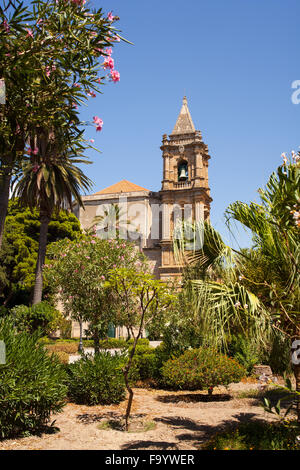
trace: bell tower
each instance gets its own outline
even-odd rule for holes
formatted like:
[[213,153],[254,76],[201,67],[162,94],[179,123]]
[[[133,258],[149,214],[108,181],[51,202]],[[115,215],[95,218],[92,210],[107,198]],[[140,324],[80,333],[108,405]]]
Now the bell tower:
[[201,219],[209,219],[211,198],[208,180],[208,162],[210,158],[207,147],[202,140],[201,132],[195,129],[188,106],[187,98],[184,97],[181,109],[172,133],[168,136],[164,133],[161,146],[163,161],[163,177],[160,195],[163,210],[162,219],[161,259],[160,278],[163,279],[180,276],[180,270],[174,260],[172,236],[177,217],[197,221]]

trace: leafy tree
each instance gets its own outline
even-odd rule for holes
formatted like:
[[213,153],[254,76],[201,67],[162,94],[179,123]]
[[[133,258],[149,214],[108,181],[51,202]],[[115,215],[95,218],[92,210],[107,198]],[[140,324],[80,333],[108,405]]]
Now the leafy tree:
[[[38,244],[40,224],[39,219],[39,213],[36,208],[32,211],[28,208],[21,207],[17,199],[11,199],[9,203],[8,212],[5,229],[3,245],[0,251],[0,296],[3,300],[4,305],[11,306],[20,303],[29,303],[33,288],[35,276],[34,277],[38,248]],[[72,240],[82,236],[80,224],[74,214],[63,211],[53,214],[49,227],[47,240],[49,249],[53,243],[65,238]]]
[[52,291],[63,305],[65,314],[81,324],[84,320],[89,323],[89,329],[94,341],[95,354],[99,353],[100,345],[100,339],[106,337],[110,322],[120,325],[118,313],[119,305],[118,300],[106,283],[109,279],[111,270],[126,266],[137,269],[142,269],[146,262],[143,254],[136,250],[133,244],[122,240],[105,240],[92,236],[84,236],[81,240],[73,241],[63,241],[53,244],[49,252],[50,261],[46,264],[45,269],[46,278]]
[[[45,1],[39,0],[32,3],[32,12],[12,5],[13,13],[11,17],[6,17],[6,11],[0,11],[3,20],[0,39],[4,45],[0,50],[0,54],[3,59],[3,68],[0,73],[4,77],[8,92],[7,97],[7,107],[1,116],[5,137],[2,148],[5,154],[1,160],[1,168],[0,183],[3,187],[3,199],[0,203],[1,214],[0,221],[0,231],[3,229],[11,177],[15,170],[15,164],[20,162],[21,177],[15,189],[15,193],[23,204],[32,206],[37,205],[40,210],[41,225],[33,304],[38,303],[42,296],[42,268],[45,259],[47,232],[48,225],[53,211],[57,207],[61,208],[67,203],[71,204],[71,196],[82,206],[80,191],[89,189],[90,181],[74,163],[85,163],[83,139],[76,104],[83,102],[90,96],[94,97],[99,90],[97,84],[105,77],[98,77],[98,68],[111,69],[110,77],[112,81],[116,81],[118,72],[113,69],[115,61],[110,57],[112,50],[107,46],[112,46],[117,37],[112,23],[116,18],[103,16],[102,10],[92,11],[86,6],[84,1]],[[17,93],[20,98],[13,106],[10,100],[18,80],[30,83],[24,96]],[[12,135],[22,136],[17,156],[15,146],[7,158],[7,143]],[[102,120],[95,115],[94,122],[97,131],[102,129]],[[98,58],[105,58],[100,66]],[[28,153],[29,157],[25,160],[24,153]],[[25,148],[27,142],[30,148]]]
[[120,302],[117,318],[118,323],[126,325],[129,329],[134,340],[132,348],[130,350],[127,363],[124,367],[123,372],[126,385],[129,395],[125,417],[125,429],[128,430],[128,422],[130,415],[133,397],[133,391],[130,385],[129,378],[129,374],[133,361],[138,340],[141,336],[143,331],[151,322],[159,320],[161,322],[168,309],[174,301],[175,297],[168,286],[159,280],[154,280],[149,273],[142,271],[138,271],[129,267],[123,267],[111,271],[107,286],[112,288]]

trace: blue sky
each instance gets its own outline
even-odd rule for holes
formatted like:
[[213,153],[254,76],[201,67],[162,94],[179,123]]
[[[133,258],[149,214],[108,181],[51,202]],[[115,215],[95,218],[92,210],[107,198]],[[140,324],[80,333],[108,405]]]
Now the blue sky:
[[[270,174],[281,162],[281,153],[297,150],[300,144],[299,136],[300,106],[292,103],[292,81],[300,79],[299,60],[299,28],[300,4],[298,0],[185,0],[144,1],[136,0],[93,0],[92,4],[119,16],[118,26],[124,36],[135,44],[118,43],[113,53],[117,70],[122,74],[120,83],[106,85],[103,90],[104,94],[91,101],[88,110],[82,114],[84,118],[98,114],[104,121],[102,133],[96,133],[93,128],[87,128],[87,136],[95,139],[95,145],[102,151],[102,155],[90,153],[94,163],[87,171],[95,184],[94,189],[99,190],[124,178],[154,191],[160,189],[162,176],[161,139],[163,133],[171,133],[180,109],[183,95],[187,95],[190,111],[196,128],[201,130],[204,142],[208,145],[211,156],[209,174],[212,199],[211,221],[229,243],[233,242],[225,226],[223,214],[227,206],[236,200],[248,201],[257,199],[257,189],[265,184]],[[240,229],[236,238],[241,246],[249,244],[248,236]]]
[[[300,80],[299,59],[299,28],[300,0],[171,0],[91,0],[91,4],[119,16],[120,20],[117,24],[124,36],[135,44],[117,43],[113,53],[115,64],[121,75],[121,80],[118,84],[110,83],[103,87],[103,95],[98,95],[81,114],[84,120],[99,115],[104,121],[103,131],[96,133],[93,127],[87,128],[86,137],[95,139],[95,145],[103,154],[88,151],[94,163],[85,170],[94,182],[94,193],[124,178],[156,192],[161,186],[162,173],[161,142],[162,134],[171,133],[180,109],[183,95],[187,95],[190,111],[196,128],[200,130],[211,155],[209,176],[212,199],[211,221],[229,243],[233,243],[226,229],[223,214],[230,202],[257,200],[257,189],[265,184],[270,174],[281,162],[281,153],[299,149],[299,134],[300,106],[292,103],[292,81]],[[249,244],[249,237],[239,229],[237,240],[241,247]]]

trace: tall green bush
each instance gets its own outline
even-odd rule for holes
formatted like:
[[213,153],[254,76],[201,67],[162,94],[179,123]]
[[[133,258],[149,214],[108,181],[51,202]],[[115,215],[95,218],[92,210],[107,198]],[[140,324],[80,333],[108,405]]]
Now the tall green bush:
[[51,413],[59,413],[65,404],[67,389],[65,383],[65,372],[57,357],[53,355],[49,356],[42,345],[38,343],[38,333],[29,334],[25,331],[19,333],[14,329],[12,319],[0,319],[0,340],[4,340],[6,347],[6,364],[0,366],[0,438],[7,438],[27,432],[34,432],[49,423]]

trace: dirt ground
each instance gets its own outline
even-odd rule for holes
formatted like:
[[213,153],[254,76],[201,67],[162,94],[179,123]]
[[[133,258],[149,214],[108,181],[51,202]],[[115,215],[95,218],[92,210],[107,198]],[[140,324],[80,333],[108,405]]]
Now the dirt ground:
[[[132,412],[132,431],[127,433],[115,427],[104,428],[106,422],[121,419],[125,412],[126,400],[119,405],[103,406],[85,406],[68,403],[63,412],[53,417],[59,431],[53,434],[46,433],[41,435],[7,440],[0,442],[0,450],[130,450],[148,449],[153,450],[198,450],[202,444],[214,433],[231,423],[260,418],[266,420],[272,419],[271,415],[265,412],[259,404],[260,400],[253,398],[239,398],[238,394],[243,391],[257,388],[257,384],[247,383],[231,384],[228,388],[219,387],[214,390],[213,396],[209,398],[206,392],[173,392],[160,390],[135,388]],[[142,431],[135,427],[134,423],[143,423]]]

